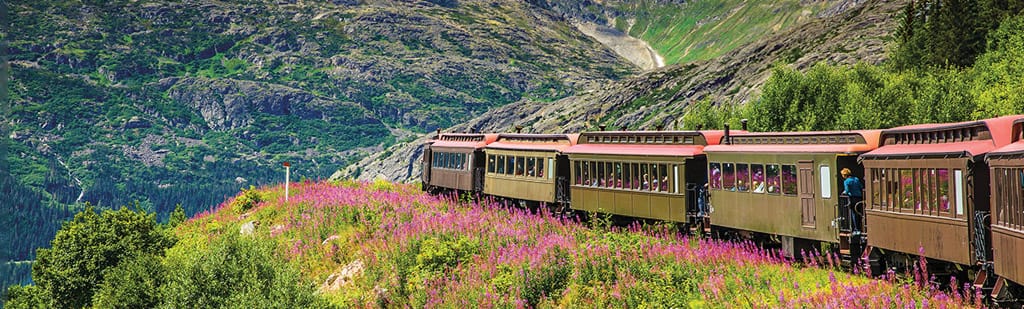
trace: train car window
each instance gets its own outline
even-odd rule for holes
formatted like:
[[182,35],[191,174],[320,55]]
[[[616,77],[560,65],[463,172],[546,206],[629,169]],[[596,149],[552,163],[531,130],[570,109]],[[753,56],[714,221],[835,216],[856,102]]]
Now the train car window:
[[506,156],[505,164],[506,174],[507,175],[513,175],[515,171],[515,156]]
[[586,186],[592,185],[592,177],[593,173],[592,166],[589,162],[585,161],[581,163],[582,165],[582,169],[583,185],[588,185]]
[[632,168],[633,163],[623,163],[623,188],[628,189],[633,189],[636,183],[635,177]]
[[496,163],[497,167],[496,168],[496,172],[503,175],[506,174],[505,163],[506,159],[506,155],[498,155]]
[[950,186],[949,177],[949,173],[948,169],[936,169],[937,189],[937,194],[939,199],[938,204],[939,210],[944,214],[949,214],[950,210],[950,197],[949,190]]
[[870,181],[870,192],[871,202],[868,206],[874,209],[880,209],[881,203],[879,198],[881,191],[880,185],[881,181],[881,175],[880,170],[876,169],[868,169],[871,178]]
[[610,188],[614,187],[615,182],[614,175],[613,163],[609,162],[605,162],[604,164],[605,168],[605,174],[606,172],[605,178],[606,182],[605,187]]
[[652,191],[657,191],[659,187],[659,169],[657,164],[651,164],[650,177],[650,183],[649,190]]
[[766,166],[766,192],[769,194],[781,194],[780,165],[770,164]]
[[934,173],[929,169],[918,169],[918,178],[921,182],[921,191],[917,194],[925,204],[925,206],[928,210],[929,215],[935,216],[939,215],[938,201],[936,200],[934,191],[935,183],[932,179],[935,178]]
[[826,165],[820,165],[819,169],[820,181],[820,190],[822,199],[827,199],[831,198],[832,188],[831,180],[833,176],[830,171],[830,167]]
[[1014,218],[1013,224],[1014,228],[1021,229],[1022,222],[1021,217],[1024,213],[1021,209],[1022,198],[1024,198],[1024,176],[1024,172],[1020,169],[1013,169],[1013,174],[1017,175],[1016,179],[1018,182],[1012,186],[1015,189],[1010,190],[1014,195],[1013,201],[1010,203],[1004,203],[1004,205],[1009,205],[1013,206]]
[[649,190],[650,184],[649,165],[641,163],[638,166],[638,175],[640,175],[639,180],[640,184],[639,186],[639,190]]
[[573,161],[571,166],[572,166],[573,173],[572,171],[573,178],[572,183],[576,184],[577,185],[581,185],[583,184],[582,175],[582,165],[580,161]]
[[900,187],[900,204],[902,209],[907,210],[919,210],[920,208],[914,199],[914,183],[912,170],[908,169],[899,169]]
[[710,189],[718,190],[722,189],[722,173],[721,164],[716,162],[711,162],[713,163],[709,163],[708,174],[709,172],[709,185]]
[[554,169],[555,166],[554,162],[554,158],[550,158],[549,156],[547,167],[548,167],[547,174],[548,179],[553,179],[553,178],[555,174]]
[[673,179],[672,183],[673,185],[673,193],[679,193],[679,185],[680,181],[679,176],[679,170],[678,165],[672,165],[673,171]]
[[517,156],[509,156],[510,166],[509,170],[511,174],[515,176],[519,176],[523,175],[523,167],[524,163],[523,157]]
[[547,171],[545,169],[545,158],[541,157],[543,158],[537,158],[537,177],[544,178],[546,174],[547,175],[548,175]]
[[659,177],[658,186],[658,191],[663,192],[668,192],[669,186],[668,170],[666,164],[658,164],[658,173]]
[[964,213],[964,190],[963,175],[963,171],[955,168],[954,173],[955,194],[956,212],[956,216],[962,216]]
[[729,191],[735,191],[736,187],[736,182],[735,165],[732,163],[723,163],[722,172],[722,185],[724,190]]
[[613,184],[615,188],[623,188],[623,169],[622,164],[621,162],[618,162],[614,163],[614,168],[615,176],[614,174],[615,183]]
[[750,191],[750,187],[751,183],[749,165],[744,163],[736,164],[736,179],[737,177],[736,185],[737,191],[742,192],[746,192]]
[[527,176],[534,177],[537,175],[536,168],[536,158],[532,157],[527,157],[526,160],[526,172],[525,172]]
[[765,193],[766,189],[764,165],[756,164],[751,164],[751,186],[754,193]]
[[596,162],[596,172],[595,176],[596,178],[595,180],[596,186],[603,187],[607,186],[606,185],[605,170],[605,166],[603,162]]
[[640,172],[640,164],[636,163],[630,163],[630,169],[632,173],[633,177],[632,178],[633,180],[631,185],[633,190],[640,190],[642,183],[642,175]]
[[487,154],[487,173],[494,174],[495,172],[495,154]]
[[796,195],[798,186],[797,180],[797,170],[795,165],[782,165],[782,172],[781,179],[782,189],[782,193],[786,195]]
[[595,162],[590,162],[589,166],[590,176],[591,177],[587,178],[589,181],[589,185],[592,186],[596,186],[598,182],[597,179],[598,176],[596,172],[597,168]]

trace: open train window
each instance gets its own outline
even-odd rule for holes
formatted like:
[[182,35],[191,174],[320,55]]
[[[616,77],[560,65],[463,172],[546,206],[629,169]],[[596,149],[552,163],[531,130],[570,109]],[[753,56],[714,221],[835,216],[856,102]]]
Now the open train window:
[[628,189],[633,189],[637,181],[634,174],[632,170],[632,163],[623,163],[622,173],[623,181],[623,188]]
[[495,155],[488,155],[487,168],[488,173],[494,173],[495,171]]
[[748,164],[736,164],[736,191],[742,192],[746,192],[750,190],[750,173]]
[[770,164],[766,166],[766,192],[769,194],[781,194],[780,165]]
[[516,156],[518,157],[515,157],[515,174],[516,176],[520,176],[524,175],[524,169],[525,161],[524,157],[520,156]]
[[764,193],[766,190],[766,180],[764,168],[764,165],[758,164],[751,164],[751,186],[754,193]]
[[660,192],[668,192],[669,188],[669,184],[670,180],[668,176],[668,170],[666,164],[657,164],[658,171],[657,175],[658,175],[657,185],[655,189]]
[[786,195],[796,195],[798,186],[797,180],[797,170],[795,165],[782,165],[781,183],[782,185],[782,193]]
[[735,191],[736,185],[736,181],[735,164],[731,163],[723,163],[722,174],[723,189],[727,191]]
[[708,174],[709,172],[709,185],[710,189],[722,189],[723,184],[722,183],[722,171],[721,164],[716,162],[711,162],[713,163],[709,163]]

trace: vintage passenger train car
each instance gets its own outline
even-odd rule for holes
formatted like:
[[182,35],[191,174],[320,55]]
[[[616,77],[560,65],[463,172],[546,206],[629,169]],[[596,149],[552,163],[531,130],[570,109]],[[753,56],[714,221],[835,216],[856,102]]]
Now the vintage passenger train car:
[[849,231],[849,220],[844,199],[840,196],[843,189],[843,180],[837,176],[840,169],[849,168],[857,175],[863,174],[857,160],[858,155],[877,148],[880,131],[769,133],[751,133],[734,135],[719,145],[706,147],[709,163],[709,186],[714,213],[712,223],[717,227],[778,237],[783,253],[794,257],[802,250],[808,251],[821,248],[820,243],[837,243],[844,256],[858,256],[863,247],[850,245],[864,242],[862,238],[854,238]]
[[[425,189],[480,193],[532,206],[547,205],[556,209],[606,213],[626,217],[663,220],[680,223],[721,236],[750,238],[781,247],[782,253],[796,256],[803,250],[831,248],[849,265],[871,265],[876,274],[882,267],[905,268],[919,255],[927,256],[932,273],[970,279],[997,300],[1012,301],[1024,294],[1024,262],[1017,257],[1024,255],[1024,116],[1008,116],[978,121],[907,126],[883,130],[803,132],[690,131],[601,131],[567,134],[440,134],[424,146],[423,181]],[[851,206],[838,171],[846,169],[864,180],[863,202]]]

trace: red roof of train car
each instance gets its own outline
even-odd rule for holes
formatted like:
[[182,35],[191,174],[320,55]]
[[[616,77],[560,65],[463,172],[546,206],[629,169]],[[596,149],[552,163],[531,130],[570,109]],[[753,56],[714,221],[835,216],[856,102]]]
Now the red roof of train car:
[[804,132],[760,132],[736,134],[733,138],[766,137],[825,137],[857,134],[865,140],[862,144],[858,142],[837,144],[825,143],[796,143],[792,144],[786,143],[756,144],[722,144],[706,147],[705,152],[757,152],[780,153],[862,153],[876,149],[879,145],[881,130],[860,130],[858,131],[826,131]]
[[987,153],[996,147],[991,140],[980,140],[976,141],[971,141],[950,143],[930,144],[904,144],[888,145],[867,153],[863,156],[868,157],[912,156],[915,155],[929,155],[933,156],[938,155],[974,156]]
[[998,148],[988,153],[988,157],[999,156],[1019,156],[1024,155],[1024,139],[1021,139],[1021,134],[1024,129],[1024,118],[1013,121],[1013,127],[1012,136],[1010,136],[1016,140],[1014,142],[1003,147]]
[[581,154],[629,155],[646,156],[695,156],[703,154],[704,145],[648,145],[626,144],[579,144],[563,151],[564,153]]
[[[495,142],[488,144],[486,148],[514,150],[545,151],[561,151],[576,144],[580,134],[500,134]],[[539,142],[535,141],[517,141],[516,138],[525,139],[547,139],[556,141],[543,141]]]
[[[637,142],[607,143],[586,143],[582,137],[586,135],[607,136],[677,136],[681,135],[688,136],[703,136],[707,145],[718,145],[724,135],[724,131],[718,130],[710,130],[706,131],[604,131],[583,133],[580,137],[580,143],[562,151],[568,154],[628,155],[643,156],[694,156],[703,155],[704,144],[661,144]],[[738,130],[732,132],[741,133],[745,132]]]
[[989,152],[988,156],[1007,155],[1019,155],[1024,154],[1024,141],[1018,141],[1013,143]]
[[863,157],[877,157],[927,155],[962,155],[973,156],[982,155],[1009,144],[1013,141],[1013,125],[1024,119],[1024,115],[1012,115],[982,120],[953,123],[909,125],[882,131],[883,139],[890,135],[902,134],[925,133],[973,127],[985,125],[992,139],[975,140],[952,142],[891,144],[882,146],[875,150],[867,153]]
[[[450,148],[477,149],[482,148],[493,142],[497,139],[498,134],[478,134],[456,133],[447,133],[442,135],[430,146],[433,147]],[[477,139],[475,140],[464,140],[466,139]]]

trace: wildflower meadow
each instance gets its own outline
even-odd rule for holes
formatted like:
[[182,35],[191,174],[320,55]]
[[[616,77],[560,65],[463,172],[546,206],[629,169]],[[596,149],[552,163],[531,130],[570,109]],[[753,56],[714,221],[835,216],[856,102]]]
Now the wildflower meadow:
[[177,227],[176,233],[186,245],[239,234],[239,229],[256,226],[248,236],[276,242],[275,256],[298,272],[301,284],[318,286],[316,294],[332,305],[343,307],[618,307],[729,308],[736,307],[801,308],[946,308],[982,306],[973,293],[943,292],[910,276],[885,275],[882,280],[839,270],[836,259],[825,254],[800,263],[747,243],[736,243],[682,235],[669,224],[632,225],[619,228],[594,220],[586,223],[488,202],[472,203],[450,196],[431,196],[410,185],[375,182],[340,181],[294,183],[286,204],[283,187],[257,188],[259,199],[250,192],[238,195],[258,202],[250,210],[231,206],[235,198]]

